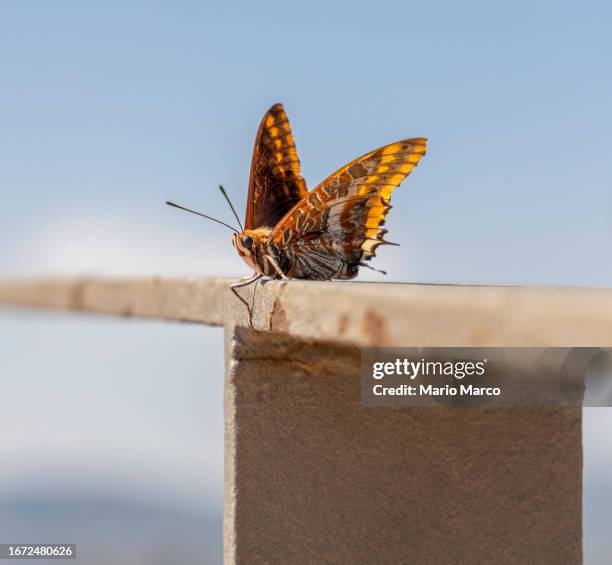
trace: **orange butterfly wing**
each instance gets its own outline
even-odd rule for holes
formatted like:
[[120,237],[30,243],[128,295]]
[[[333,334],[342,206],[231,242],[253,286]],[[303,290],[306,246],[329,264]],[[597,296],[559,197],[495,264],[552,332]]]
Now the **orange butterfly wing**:
[[301,174],[300,165],[294,140],[288,119],[282,104],[276,104],[267,111],[262,120],[256,136],[251,165],[245,225],[245,229],[255,229],[261,227],[273,227],[296,204],[308,194],[305,181]]
[[426,138],[413,138],[400,141],[369,152],[341,168],[320,184],[284,216],[272,231],[271,242],[280,259],[281,267],[288,277],[311,279],[352,278],[356,275],[360,264],[374,256],[376,248],[383,243],[385,217],[390,208],[389,202],[392,192],[410,173],[426,153]]

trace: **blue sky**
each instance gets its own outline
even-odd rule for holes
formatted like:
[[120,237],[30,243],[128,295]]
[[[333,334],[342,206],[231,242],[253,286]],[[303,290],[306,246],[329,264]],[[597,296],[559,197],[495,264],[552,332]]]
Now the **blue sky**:
[[[244,210],[252,140],[262,114],[273,102],[283,102],[291,120],[305,176],[311,188],[347,161],[375,147],[406,137],[429,137],[429,153],[393,197],[389,238],[402,246],[382,249],[374,266],[388,270],[390,281],[612,286],[612,179],[609,166],[612,150],[610,3],[603,2],[357,2],[162,2],[146,1],[81,3],[61,1],[2,3],[0,14],[0,275],[65,274],[245,275],[247,270],[233,252],[229,231],[162,205],[170,198],[228,220],[232,216],[215,188],[223,182],[240,210]],[[52,328],[54,339],[69,345],[81,331],[91,339],[77,354],[84,366],[97,356],[96,342],[112,348],[117,378],[143,370],[125,342],[138,352],[160,339],[159,328],[136,323],[119,340],[116,325],[4,317],[1,331],[11,336],[0,381],[5,390],[45,369],[61,389],[84,372],[83,366],[66,367],[53,351],[62,349],[58,343],[24,365],[15,361],[28,353],[32,336]],[[159,354],[155,367],[175,366],[185,403],[191,402],[193,380],[187,367],[201,367],[203,353],[189,340],[201,339],[202,347],[221,364],[221,335],[190,327],[183,346]],[[162,472],[183,489],[186,475],[210,467],[204,459],[193,462],[186,447],[176,455],[176,474]],[[145,440],[126,415],[112,432],[123,435],[124,459]],[[81,425],[102,446],[107,439],[97,410],[82,410]],[[70,422],[66,419],[46,443],[77,457],[70,441]],[[589,435],[601,485],[612,463]],[[204,423],[178,419],[195,444]],[[139,404],[143,418],[168,392],[154,387],[150,406]],[[218,397],[204,395],[203,405],[219,422]],[[606,410],[589,419],[599,430],[611,425]],[[219,483],[219,451],[210,470],[211,486]],[[171,422],[185,407],[178,398],[167,410]],[[32,432],[17,437],[35,447],[37,435]],[[125,465],[138,471],[138,456]],[[364,279],[379,280],[377,273],[366,273]],[[13,392],[27,396],[27,387]]]
[[402,248],[382,250],[378,266],[388,269],[392,280],[601,285],[612,284],[612,266],[601,258],[612,242],[612,199],[609,173],[612,78],[608,59],[611,43],[606,23],[612,10],[604,4],[528,2],[410,3],[274,3],[132,2],[78,3],[61,2],[4,5],[0,26],[1,89],[0,185],[5,204],[0,211],[0,235],[5,243],[0,265],[5,272],[80,270],[244,274],[223,229],[162,207],[169,197],[229,219],[229,212],[215,189],[221,181],[244,210],[251,148],[260,117],[272,102],[283,101],[292,121],[305,174],[311,187],[347,161],[375,147],[403,137],[421,135],[429,137],[429,154],[396,194],[388,226]]

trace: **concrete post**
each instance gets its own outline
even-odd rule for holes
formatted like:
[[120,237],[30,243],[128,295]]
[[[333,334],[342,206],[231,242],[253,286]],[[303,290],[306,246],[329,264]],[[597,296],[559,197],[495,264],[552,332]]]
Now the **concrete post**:
[[359,348],[314,342],[241,328],[227,328],[225,561],[227,565],[286,564],[440,564],[568,565],[582,563],[581,499],[582,461],[580,409],[450,409],[444,408],[390,409],[362,408],[360,401]]

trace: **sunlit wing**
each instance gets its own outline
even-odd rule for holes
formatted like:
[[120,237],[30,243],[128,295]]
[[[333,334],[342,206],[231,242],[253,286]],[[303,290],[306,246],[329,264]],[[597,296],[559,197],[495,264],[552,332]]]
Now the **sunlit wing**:
[[383,237],[386,232],[383,228],[392,192],[412,171],[426,152],[426,138],[413,138],[400,141],[369,152],[341,168],[320,184],[284,216],[274,229],[271,236],[272,243],[283,258],[283,268],[287,276],[298,278],[353,278],[362,262],[374,256],[376,248],[385,242]]
[[300,165],[294,140],[288,119],[282,104],[276,104],[267,111],[262,120],[257,133],[252,158],[245,224],[245,229],[253,229],[261,227],[273,227],[294,206],[308,194],[305,182],[301,174]]

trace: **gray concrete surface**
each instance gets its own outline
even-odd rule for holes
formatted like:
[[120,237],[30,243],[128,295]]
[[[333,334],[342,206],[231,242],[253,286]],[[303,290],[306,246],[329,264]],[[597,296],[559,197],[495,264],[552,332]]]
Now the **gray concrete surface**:
[[569,565],[582,563],[581,535],[582,452],[581,448],[581,409],[484,409],[478,410],[439,408],[399,409],[363,408],[360,403],[359,348],[314,343],[238,328],[231,343],[226,389],[226,473],[225,562],[238,565],[389,564],[442,565],[446,564]]

